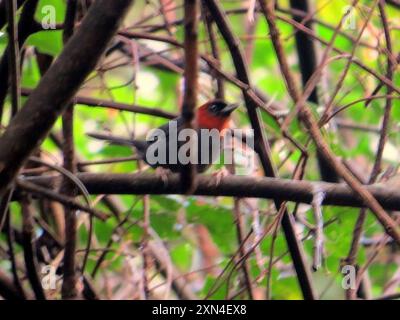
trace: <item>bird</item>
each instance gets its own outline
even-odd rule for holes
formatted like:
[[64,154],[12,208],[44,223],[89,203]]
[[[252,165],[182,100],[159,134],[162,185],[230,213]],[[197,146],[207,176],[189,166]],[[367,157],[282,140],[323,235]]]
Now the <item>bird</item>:
[[[177,136],[185,126],[185,122],[183,118],[179,116],[158,128],[160,132],[164,134],[163,138],[157,137],[155,139],[139,140],[113,136],[108,134],[96,133],[87,133],[87,135],[95,139],[107,141],[112,144],[131,146],[135,147],[139,158],[143,160],[152,167],[156,169],[167,169],[175,173],[180,172],[183,166],[188,163],[183,163],[178,155],[180,148],[187,142],[178,140]],[[231,118],[232,112],[240,105],[237,103],[228,103],[221,99],[214,99],[203,104],[196,109],[195,118],[197,126],[198,139],[197,158],[196,168],[198,173],[202,173],[210,167],[219,156],[220,152],[220,144],[217,145],[211,140],[207,151],[201,146],[205,139],[202,132],[216,129],[219,134],[218,139],[223,138],[223,132],[230,127]],[[154,162],[154,159],[150,159],[148,151],[155,147],[155,142],[160,146],[163,142],[166,147],[163,155],[158,154],[158,156],[163,156],[165,161],[161,162]],[[175,142],[177,148],[171,152],[170,142]],[[204,152],[209,152],[205,157]],[[167,138],[172,140],[167,142]],[[171,131],[176,129],[176,132]]]

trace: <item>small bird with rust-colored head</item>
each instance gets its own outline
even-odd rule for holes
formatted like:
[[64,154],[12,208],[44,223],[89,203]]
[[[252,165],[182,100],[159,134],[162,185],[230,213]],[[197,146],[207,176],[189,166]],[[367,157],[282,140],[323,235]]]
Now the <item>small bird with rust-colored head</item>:
[[[178,117],[158,128],[164,134],[164,138],[160,139],[144,140],[129,139],[112,136],[104,134],[92,133],[87,134],[91,137],[102,140],[108,141],[113,144],[133,146],[136,148],[138,156],[152,167],[156,168],[160,167],[171,170],[173,172],[180,172],[182,168],[183,164],[178,154],[170,154],[171,142],[177,144],[176,153],[179,153],[179,148],[186,142],[177,140],[179,133],[184,127],[184,121],[182,117]],[[232,112],[238,107],[238,104],[230,104],[220,99],[216,99],[208,102],[199,107],[196,111],[197,135],[198,148],[197,149],[197,163],[196,168],[199,173],[203,172],[219,157],[219,146],[212,145],[212,139],[208,149],[204,151],[203,144],[204,130],[217,130],[220,134],[217,139],[222,138],[222,133],[230,127],[231,117]],[[154,148],[156,143],[165,145],[164,153],[161,158],[165,159],[165,162],[156,163],[149,159],[149,148]],[[209,152],[205,157],[204,152]]]

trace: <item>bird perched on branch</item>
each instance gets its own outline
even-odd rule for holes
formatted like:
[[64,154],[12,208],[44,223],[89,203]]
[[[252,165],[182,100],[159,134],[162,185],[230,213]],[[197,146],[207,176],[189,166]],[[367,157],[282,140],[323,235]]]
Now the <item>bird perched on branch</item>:
[[[132,146],[136,148],[139,157],[152,167],[168,169],[174,172],[180,172],[183,165],[187,164],[187,146],[184,146],[187,142],[189,136],[184,133],[183,138],[179,135],[184,132],[185,126],[182,116],[170,121],[153,132],[151,136],[144,140],[129,139],[96,133],[88,133],[89,136],[98,139],[107,141],[113,144]],[[223,136],[224,130],[229,128],[232,113],[238,106],[238,104],[230,104],[222,100],[217,99],[208,102],[199,107],[196,111],[196,122],[197,128],[194,146],[198,145],[193,159],[197,159],[197,162],[190,162],[196,164],[197,172],[202,173],[218,158],[220,151],[220,140]]]

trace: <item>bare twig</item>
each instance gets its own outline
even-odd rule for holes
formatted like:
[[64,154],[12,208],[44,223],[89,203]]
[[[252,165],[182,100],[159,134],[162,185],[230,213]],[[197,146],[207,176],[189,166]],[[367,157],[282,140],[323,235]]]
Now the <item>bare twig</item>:
[[271,35],[279,60],[282,72],[285,78],[289,92],[298,105],[300,110],[299,117],[306,126],[312,138],[324,157],[334,169],[363,200],[375,215],[378,220],[385,229],[388,234],[393,237],[396,242],[400,244],[400,232],[395,222],[386,212],[366,188],[360,184],[356,178],[352,175],[342,163],[338,161],[323,138],[318,125],[314,118],[314,116],[309,108],[302,99],[296,89],[295,82],[290,73],[286,59],[284,55],[280,54],[282,51],[278,31],[275,24],[275,16],[273,7],[270,3],[265,6],[265,14],[271,30]]
[[400,0],[386,0],[387,3],[399,9],[400,9]]
[[[295,35],[298,59],[301,71],[302,80],[303,86],[306,86],[308,82],[316,71],[317,65],[317,56],[315,46],[312,38],[308,35],[300,30],[297,31]],[[332,182],[338,182],[339,180],[337,175],[317,151],[317,158],[321,177],[323,181]],[[309,14],[309,0],[299,1],[291,0],[290,3],[291,7],[296,10],[300,10],[306,14]],[[318,104],[319,103],[318,92],[315,86],[308,98],[308,101]],[[303,17],[295,14],[293,15],[294,20],[303,24],[311,30],[314,30],[311,21],[305,22],[302,21]]]
[[[113,109],[116,110],[148,115],[158,117],[169,119],[173,119],[177,116],[176,114],[158,109],[136,105],[132,105],[94,98],[88,97],[78,96],[73,97],[73,102],[75,105],[79,105],[93,107]],[[22,88],[22,96],[29,96],[33,90],[26,88]]]
[[38,268],[36,256],[36,247],[34,241],[34,235],[33,218],[30,206],[30,202],[26,195],[21,202],[22,210],[23,223],[22,232],[23,239],[24,255],[26,270],[28,277],[30,283],[35,294],[36,299],[41,300],[45,300],[46,298],[41,282],[38,272]]
[[[2,29],[6,23],[7,21],[7,14],[6,5],[6,1],[2,1],[1,3],[0,1],[0,29]],[[18,0],[17,3],[17,8],[18,8],[23,5],[26,0]]]
[[9,45],[9,54],[8,54],[10,69],[10,74],[12,109],[12,114],[13,116],[17,113],[20,108],[20,97],[21,93],[20,80],[20,53],[18,37],[18,26],[16,21],[17,1],[15,0],[6,0],[6,4],[8,17],[8,23]]
[[12,227],[11,222],[10,211],[8,210],[6,217],[6,230],[7,238],[8,252],[9,258],[11,265],[11,270],[13,277],[13,282],[16,288],[21,294],[21,295],[25,296],[25,295],[20,277],[18,273],[17,261],[16,257],[16,253],[14,249],[15,239],[15,231]]
[[[375,183],[381,170],[382,160],[384,148],[387,140],[389,130],[390,118],[392,107],[392,99],[390,96],[393,92],[392,88],[388,87],[387,92],[388,97],[386,101],[386,105],[380,132],[380,138],[378,144],[374,165],[369,180],[369,184]],[[363,230],[363,226],[366,218],[367,211],[366,209],[362,209],[356,222],[351,245],[346,261],[350,265],[355,265],[355,262],[358,251],[360,241]],[[384,5],[384,1],[379,1],[378,5],[384,30],[387,49],[389,53],[387,60],[387,72],[386,77],[391,80],[393,79],[393,62],[391,58],[392,50],[392,44],[391,37]],[[356,295],[357,289],[349,288],[346,293],[348,299],[355,299]]]
[[9,206],[14,190],[14,188],[10,188],[1,199],[0,204],[0,233],[3,229],[3,227],[5,223],[8,210]]
[[[22,11],[21,16],[18,23],[18,38],[16,39],[18,42],[18,47],[22,47],[23,43],[25,42],[29,35],[39,30],[38,25],[34,19],[34,14],[39,0],[28,0],[24,1],[18,1],[20,5],[24,4]],[[12,51],[17,44],[13,44],[13,46],[8,46],[5,51],[1,59],[0,64],[0,123],[3,115],[4,101],[6,97],[9,83],[10,73],[10,68],[9,61],[10,63],[9,53],[11,49]],[[12,70],[14,73],[15,71],[13,68]]]
[[[64,209],[65,233],[65,241],[63,267],[62,297],[65,299],[74,299],[78,297],[76,267],[75,250],[76,252],[77,222],[76,212],[66,205]],[[76,173],[76,167],[74,151],[74,136],[73,132],[74,114],[74,105],[70,102],[62,116],[63,142],[63,168],[72,173]],[[68,2],[66,16],[64,24],[64,29],[63,38],[64,44],[68,42],[74,31],[75,20],[77,13],[77,0],[72,0]],[[65,195],[70,197],[74,195],[73,189],[73,185],[67,177],[64,177],[62,191]],[[89,246],[91,237],[89,235]]]
[[107,219],[108,215],[102,212],[100,212],[87,206],[81,204],[77,202],[72,199],[52,190],[47,189],[42,187],[43,186],[36,185],[28,181],[25,181],[19,178],[16,183],[18,187],[19,187],[27,192],[31,193],[37,196],[47,198],[59,202],[65,206],[67,206],[74,210],[79,210],[90,214],[103,221]]
[[[218,45],[214,29],[212,18],[212,16],[208,10],[208,9],[203,6],[203,14],[206,26],[211,48],[212,55],[215,60],[219,62],[220,60],[220,54]],[[211,74],[216,81],[217,85],[216,98],[223,99],[224,99],[225,95],[225,90],[224,81],[222,77],[214,70],[211,70]]]

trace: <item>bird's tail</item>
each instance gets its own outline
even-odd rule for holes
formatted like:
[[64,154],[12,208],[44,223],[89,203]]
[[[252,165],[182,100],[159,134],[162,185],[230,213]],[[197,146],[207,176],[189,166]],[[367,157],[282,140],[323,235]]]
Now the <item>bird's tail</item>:
[[87,133],[87,135],[93,138],[100,140],[107,141],[111,144],[129,146],[134,146],[137,150],[140,155],[142,155],[145,153],[147,146],[147,142],[138,140],[131,139],[120,137],[114,136],[98,133]]

